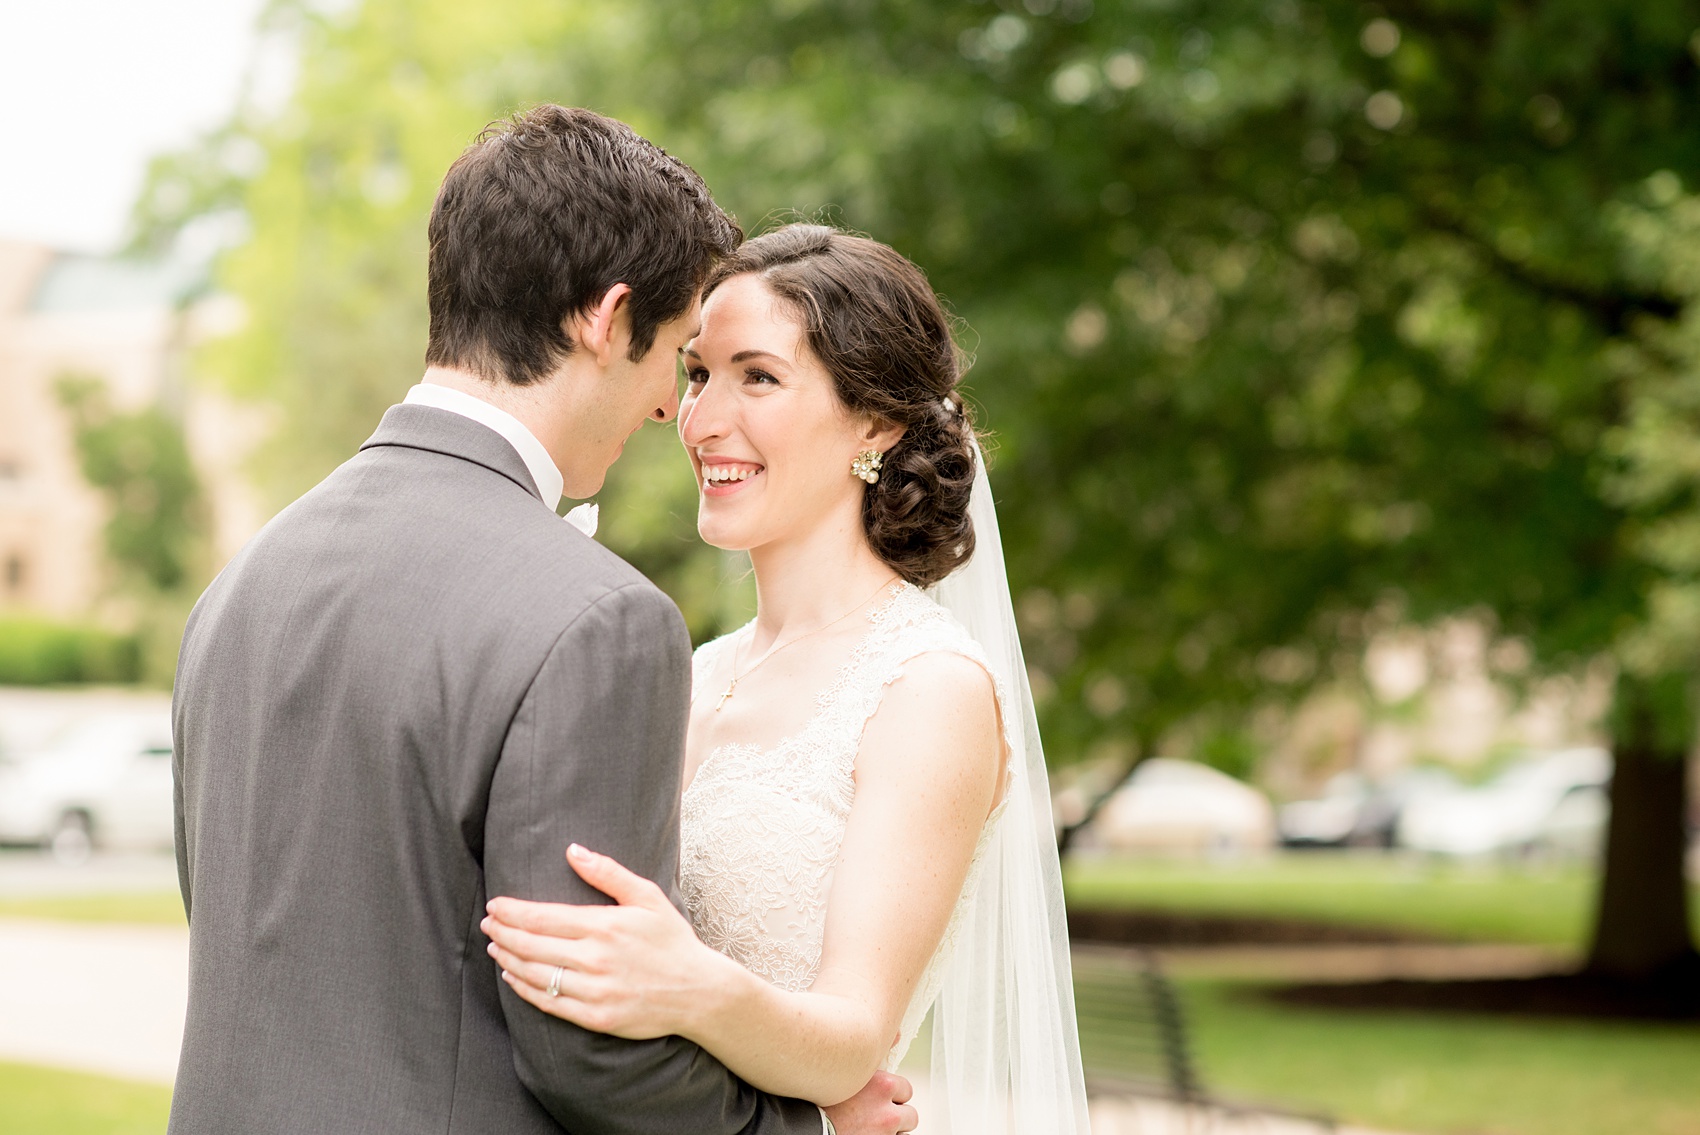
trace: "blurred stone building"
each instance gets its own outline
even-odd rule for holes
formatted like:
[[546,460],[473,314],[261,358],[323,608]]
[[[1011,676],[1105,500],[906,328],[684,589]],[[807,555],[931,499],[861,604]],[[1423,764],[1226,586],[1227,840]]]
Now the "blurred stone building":
[[70,254],[35,245],[0,241],[0,613],[33,613],[70,620],[91,616],[107,593],[109,580],[103,556],[104,500],[82,477],[70,421],[55,390],[60,377],[73,374],[98,378],[120,411],[158,404],[182,423],[209,511],[213,559],[220,565],[264,522],[264,514],[241,473],[242,460],[260,434],[263,422],[227,399],[185,382],[186,353],[198,342],[229,330],[239,315],[232,300],[197,297],[204,272],[197,266]]
[[1263,725],[1268,751],[1259,768],[1259,782],[1283,799],[1315,795],[1334,774],[1352,770],[1378,782],[1419,764],[1431,763],[1466,772],[1522,750],[1548,750],[1605,744],[1604,720],[1610,701],[1614,673],[1604,659],[1575,673],[1532,677],[1528,649],[1518,639],[1496,637],[1485,617],[1459,616],[1428,627],[1401,625],[1374,636],[1362,660],[1363,686],[1342,684],[1319,691],[1290,712],[1272,713]]

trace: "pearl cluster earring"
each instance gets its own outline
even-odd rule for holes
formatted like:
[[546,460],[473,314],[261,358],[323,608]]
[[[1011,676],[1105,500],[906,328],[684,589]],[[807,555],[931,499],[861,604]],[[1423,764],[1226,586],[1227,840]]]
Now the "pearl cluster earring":
[[851,467],[852,475],[863,480],[870,485],[877,484],[879,477],[879,471],[883,461],[883,454],[872,448],[859,453],[853,461]]

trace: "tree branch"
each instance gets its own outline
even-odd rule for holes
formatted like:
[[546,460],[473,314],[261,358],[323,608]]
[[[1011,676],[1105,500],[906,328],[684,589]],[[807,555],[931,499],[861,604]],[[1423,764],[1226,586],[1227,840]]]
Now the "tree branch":
[[1552,276],[1505,254],[1492,241],[1475,231],[1465,222],[1431,203],[1424,203],[1420,214],[1429,227],[1464,241],[1480,254],[1496,272],[1523,287],[1582,310],[1613,336],[1621,335],[1635,316],[1648,316],[1667,321],[1676,319],[1682,312],[1683,302],[1662,293],[1626,290],[1600,291],[1581,283]]

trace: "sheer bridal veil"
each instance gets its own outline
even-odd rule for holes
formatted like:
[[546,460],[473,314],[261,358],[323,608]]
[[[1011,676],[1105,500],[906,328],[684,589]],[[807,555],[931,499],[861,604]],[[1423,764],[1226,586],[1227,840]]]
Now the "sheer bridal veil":
[[1047,776],[1033,702],[1017,631],[994,504],[982,454],[975,445],[976,474],[969,502],[977,549],[968,563],[929,591],[986,651],[1000,695],[1011,752],[1007,799],[988,841],[979,878],[933,1013],[930,1090],[926,1129],[956,1135],[1090,1135],[1076,1022],[1059,858],[1054,837]]

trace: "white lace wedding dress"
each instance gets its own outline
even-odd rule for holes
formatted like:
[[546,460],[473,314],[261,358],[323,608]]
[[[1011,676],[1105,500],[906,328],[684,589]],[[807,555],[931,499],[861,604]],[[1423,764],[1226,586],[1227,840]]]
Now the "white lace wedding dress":
[[[863,731],[887,687],[915,656],[940,651],[964,655],[992,672],[981,646],[941,607],[916,587],[899,583],[868,616],[870,629],[829,686],[817,696],[814,712],[801,729],[770,748],[728,742],[706,756],[682,798],[680,883],[689,915],[703,941],[785,990],[802,991],[812,985],[820,964],[827,900],[854,795],[854,764]],[[940,989],[965,910],[969,907],[996,812],[982,830],[964,890],[902,1021],[900,1035],[885,1064],[890,1069],[901,1060]],[[753,623],[698,648],[693,661],[693,698],[700,695],[723,652],[736,649],[753,633]],[[1000,706],[1008,701],[999,683]]]

